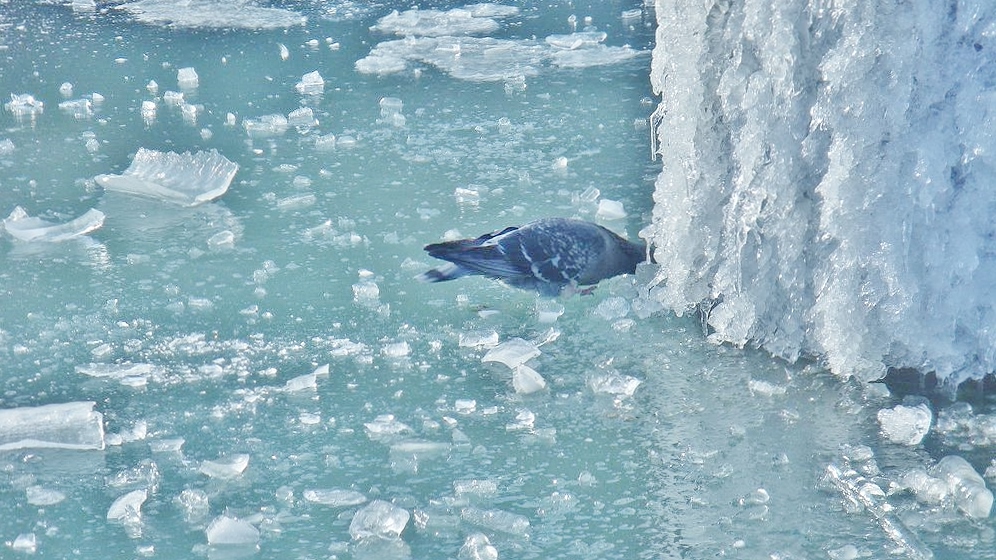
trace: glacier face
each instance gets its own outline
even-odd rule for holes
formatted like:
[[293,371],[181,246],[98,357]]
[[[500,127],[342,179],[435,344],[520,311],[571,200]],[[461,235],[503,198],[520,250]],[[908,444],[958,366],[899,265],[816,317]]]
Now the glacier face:
[[996,208],[993,119],[996,114],[996,5],[980,1],[898,4],[874,0],[839,3],[816,0],[800,3],[751,0],[741,3],[657,2],[658,31],[650,81],[662,97],[653,130],[663,168],[655,184],[653,224],[643,233],[655,244],[655,259],[661,265],[650,294],[676,312],[702,311],[715,341],[760,346],[782,358],[819,357],[839,376],[875,380],[889,368],[918,368],[955,383],[996,371],[996,320],[991,287],[996,279],[996,229],[991,218]]

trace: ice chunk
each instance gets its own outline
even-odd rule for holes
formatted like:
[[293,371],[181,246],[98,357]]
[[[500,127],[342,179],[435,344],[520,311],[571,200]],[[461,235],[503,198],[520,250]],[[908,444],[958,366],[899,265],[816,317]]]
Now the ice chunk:
[[366,495],[353,490],[337,489],[310,489],[303,492],[303,496],[306,501],[323,505],[335,507],[346,507],[359,505],[367,501]]
[[279,53],[281,60],[285,61],[289,59],[290,55],[289,49],[283,44],[278,43]]
[[461,509],[460,516],[462,520],[470,524],[490,530],[522,537],[528,536],[530,528],[530,521],[524,516],[499,509],[491,509],[487,510],[471,507]]
[[304,107],[295,110],[288,114],[287,121],[289,126],[302,127],[313,127],[319,124],[315,118],[312,108]]
[[481,497],[495,496],[498,491],[498,483],[494,480],[490,480],[472,479],[470,480],[460,480],[453,483],[454,492],[458,496],[473,495]]
[[389,343],[384,345],[381,350],[383,355],[389,358],[403,358],[407,356],[412,352],[409,343],[406,341],[401,341],[399,342]]
[[206,518],[210,511],[209,504],[209,499],[207,495],[204,491],[196,489],[185,489],[174,499],[174,503],[179,507],[185,521],[189,523],[197,523]]
[[122,175],[97,175],[94,180],[107,190],[157,199],[185,206],[195,206],[218,198],[226,192],[239,167],[216,151],[189,153],[162,152],[140,148],[129,166]]
[[599,201],[598,208],[596,212],[596,217],[608,220],[616,220],[625,218],[627,214],[624,209],[622,202],[608,199],[603,199]]
[[286,392],[315,391],[317,387],[316,373],[312,373],[301,375],[291,379],[286,382],[283,389]]
[[138,521],[141,517],[141,508],[148,496],[148,491],[145,489],[139,489],[127,493],[119,497],[111,504],[106,515],[107,520],[119,522]]
[[497,549],[491,544],[487,536],[482,533],[474,533],[467,536],[458,553],[458,560],[498,560],[499,557]]
[[607,321],[619,318],[624,317],[629,313],[630,307],[629,303],[624,297],[615,296],[607,298],[603,301],[595,308],[594,313]]
[[498,345],[499,341],[499,334],[492,329],[487,331],[473,331],[463,332],[459,334],[458,343],[459,347],[480,348],[492,348]]
[[30,448],[56,448],[90,450],[103,450],[105,445],[102,413],[93,410],[95,402],[72,402],[67,403],[0,410],[0,451]]
[[85,375],[96,378],[113,379],[126,386],[140,386],[146,384],[150,378],[160,378],[164,373],[161,367],[146,363],[127,363],[119,364],[91,363],[86,365],[79,365],[75,367],[76,372]]
[[90,118],[92,115],[92,102],[88,99],[78,99],[60,102],[58,106],[60,110],[78,120],[82,120]]
[[967,515],[974,518],[988,518],[994,501],[993,493],[986,486],[984,480],[966,460],[959,456],[951,455],[943,458],[932,468],[932,473],[939,478],[946,481],[955,501],[956,506]]
[[260,535],[259,530],[246,520],[236,518],[225,515],[220,515],[212,520],[205,531],[208,543],[213,546],[222,545],[253,545],[258,543]]
[[401,12],[395,11],[379,19],[377,23],[371,27],[371,31],[402,36],[417,36],[430,37],[468,35],[482,35],[491,33],[501,28],[496,18],[506,18],[516,15],[520,11],[517,7],[494,4],[476,4],[444,11],[432,9],[414,9]]
[[253,138],[263,138],[281,135],[285,133],[288,127],[288,122],[285,116],[278,114],[272,114],[270,115],[265,115],[255,119],[247,119],[243,121],[243,126],[249,136]]
[[29,504],[42,507],[56,504],[61,502],[67,497],[64,493],[57,490],[45,488],[40,486],[30,486],[26,488],[27,500]]
[[178,69],[177,78],[178,85],[180,89],[194,89],[198,87],[199,83],[199,78],[194,68],[190,67],[187,67]]
[[16,119],[20,120],[26,117],[30,118],[32,121],[43,112],[43,102],[37,100],[30,94],[11,94],[11,100],[4,105],[5,109],[12,113]]
[[382,500],[375,500],[355,513],[349,527],[349,532],[353,540],[377,539],[392,540],[398,539],[410,520],[410,513],[404,509]]
[[277,29],[303,25],[307,22],[307,18],[299,13],[285,9],[257,7],[242,0],[186,0],[179,2],[172,0],[138,0],[118,5],[117,9],[124,10],[136,20],[144,24],[184,28]]
[[614,65],[644,55],[648,51],[640,51],[627,46],[616,47],[616,46],[597,45],[592,47],[569,50],[554,50],[549,57],[550,62],[555,66],[563,68],[573,68],[577,69],[598,66]]
[[231,479],[240,476],[249,464],[249,454],[234,454],[234,455],[216,460],[207,460],[203,461],[200,467],[200,472],[212,478],[225,479]]
[[412,432],[413,430],[407,425],[397,420],[393,414],[384,414],[376,417],[372,422],[366,423],[364,425],[368,433],[371,437],[396,435],[402,433]]
[[572,50],[587,47],[595,46],[605,41],[608,35],[604,32],[588,31],[590,32],[580,32],[564,35],[551,35],[545,38],[545,42],[549,45],[558,49],[565,49]]
[[6,139],[0,140],[0,156],[4,156],[12,154],[16,150],[14,143],[10,139],[4,138]]
[[296,84],[295,88],[301,95],[318,95],[323,93],[325,81],[319,72],[316,70],[303,75],[300,82]]
[[546,387],[546,383],[543,377],[532,368],[524,364],[520,364],[514,368],[512,381],[514,390],[519,394],[530,394],[541,390]]
[[612,373],[592,375],[588,380],[588,385],[594,393],[611,395],[623,397],[628,397],[633,395],[641,382],[640,380],[630,376],[612,372]]
[[482,362],[499,362],[505,364],[510,368],[514,368],[534,357],[538,356],[542,353],[536,345],[521,338],[516,337],[508,340],[500,344],[488,351],[482,359]]
[[55,224],[36,217],[29,216],[25,210],[18,205],[2,223],[3,228],[13,237],[21,241],[36,242],[60,242],[84,236],[102,226],[104,221],[104,214],[97,209],[90,209],[81,216],[62,224]]
[[32,533],[23,533],[18,535],[10,545],[12,550],[29,554],[34,554],[37,549],[37,542],[35,533],[31,532]]
[[883,435],[890,441],[894,443],[913,446],[919,444],[930,430],[932,418],[932,411],[926,403],[919,403],[914,406],[898,405],[890,409],[883,409],[878,411],[877,416]]
[[315,146],[316,150],[321,151],[330,151],[334,149],[336,145],[336,136],[333,134],[325,134],[327,135],[322,135],[315,138]]

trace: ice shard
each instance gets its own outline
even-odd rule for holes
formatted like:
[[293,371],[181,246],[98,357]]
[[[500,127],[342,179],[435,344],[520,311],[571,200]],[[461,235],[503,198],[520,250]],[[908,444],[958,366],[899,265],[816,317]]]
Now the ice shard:
[[77,218],[61,224],[52,223],[37,217],[29,216],[25,210],[18,205],[0,224],[6,232],[16,239],[31,242],[60,242],[84,236],[101,227],[105,217],[101,211],[94,209],[89,210]]
[[103,414],[94,410],[95,402],[71,402],[65,403],[0,410],[0,451],[34,448],[54,448],[88,450],[104,450]]
[[151,198],[189,207],[216,199],[226,192],[240,166],[229,160],[215,150],[190,153],[161,152],[140,147],[131,164],[121,175],[97,175],[94,180],[107,190]]

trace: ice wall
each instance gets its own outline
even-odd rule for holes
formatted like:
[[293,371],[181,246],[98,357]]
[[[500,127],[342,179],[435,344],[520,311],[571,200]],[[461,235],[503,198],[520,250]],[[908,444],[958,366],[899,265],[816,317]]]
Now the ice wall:
[[653,225],[643,233],[656,244],[655,257],[660,266],[650,294],[677,313],[702,310],[716,341],[761,346],[786,359],[818,355],[838,375],[877,379],[890,367],[914,367],[956,382],[996,371],[996,138],[996,5],[991,0],[898,3],[880,0],[785,2],[774,0],[719,1],[657,0],[658,27],[651,82],[663,98],[655,116],[657,149],[664,167],[656,182]]

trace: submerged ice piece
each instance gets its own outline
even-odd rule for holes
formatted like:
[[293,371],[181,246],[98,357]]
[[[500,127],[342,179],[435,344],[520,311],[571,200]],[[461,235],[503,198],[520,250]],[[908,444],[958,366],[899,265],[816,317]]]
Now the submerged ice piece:
[[591,285],[618,275],[634,273],[638,263],[646,261],[646,248],[644,244],[629,241],[599,225],[576,219],[551,218],[535,221],[520,227],[514,226],[473,239],[458,240],[428,245],[424,248],[430,255],[451,263],[428,271],[415,278],[424,282],[441,282],[469,275],[480,275],[501,280],[514,287],[535,290],[546,296],[558,296],[564,288]]
[[23,407],[5,410],[0,410],[0,451],[34,448],[55,448],[89,450],[104,450],[103,417],[101,413],[93,410],[95,402],[71,402],[33,407]]
[[36,242],[59,242],[84,236],[102,226],[105,218],[103,213],[95,209],[90,209],[82,215],[64,224],[55,224],[36,217],[29,216],[25,210],[18,205],[5,220],[0,221],[0,225],[13,237],[21,241]]
[[94,178],[97,183],[108,190],[152,198],[184,206],[194,206],[216,199],[226,192],[239,166],[216,151],[189,153],[162,152],[140,148],[134,157],[131,165],[121,175],[99,175]]

